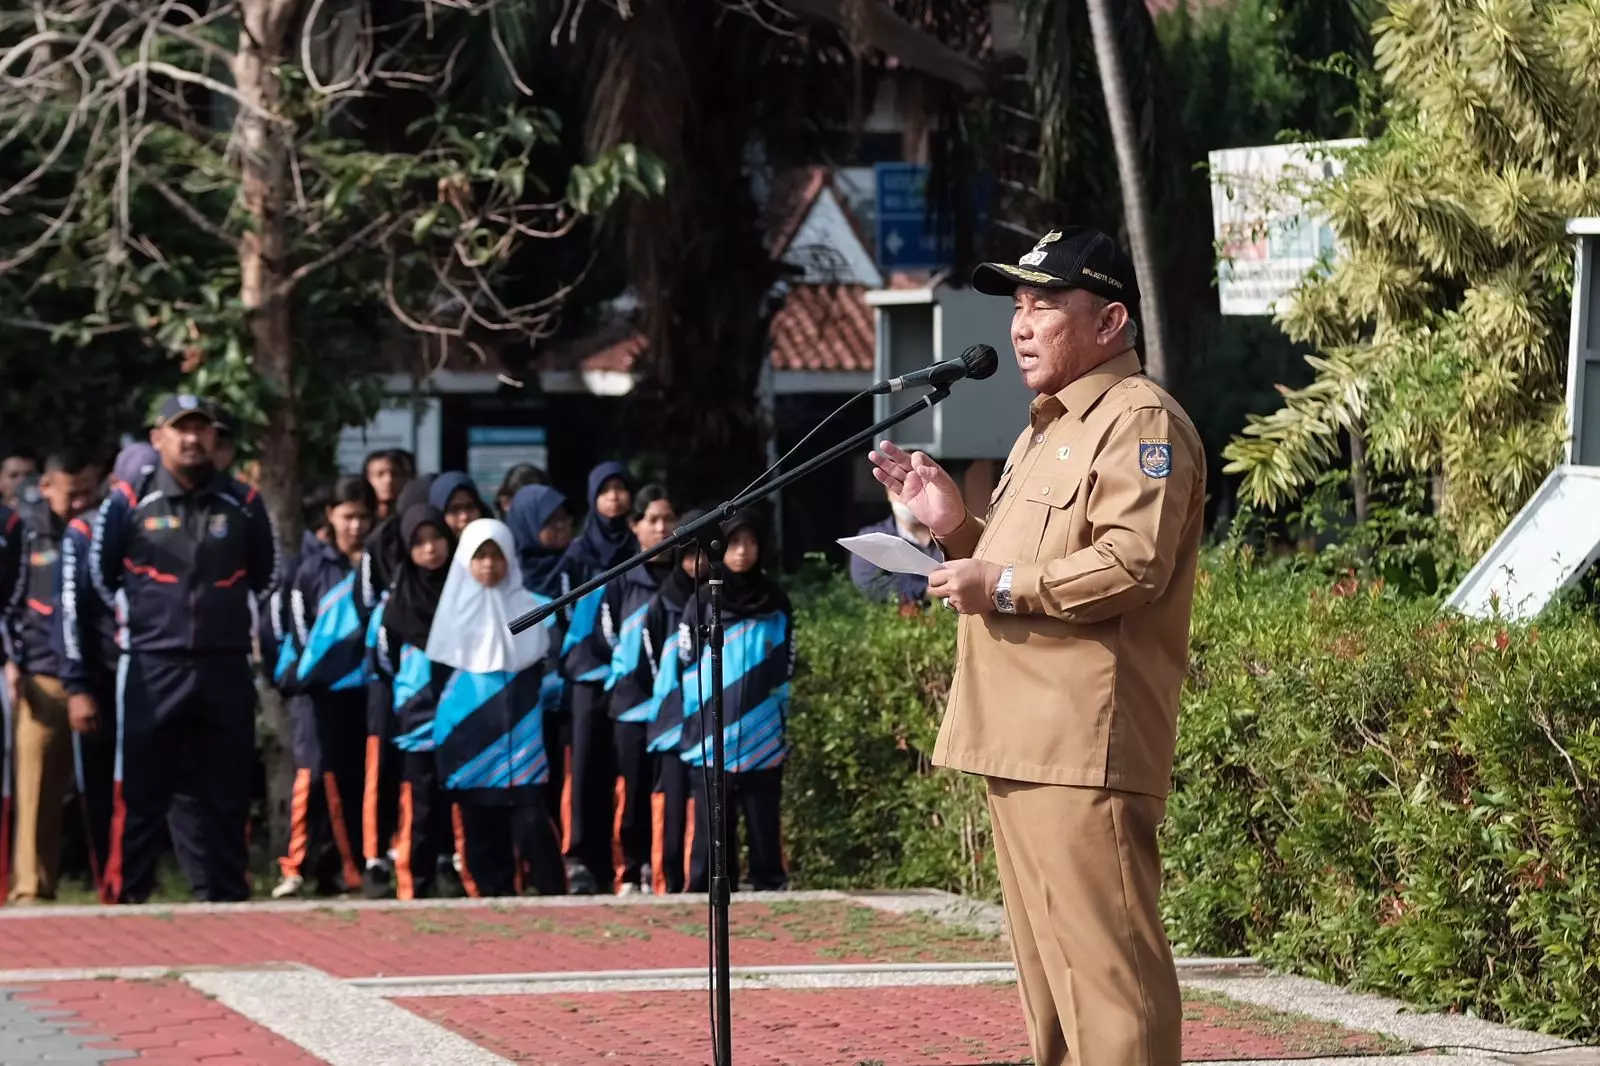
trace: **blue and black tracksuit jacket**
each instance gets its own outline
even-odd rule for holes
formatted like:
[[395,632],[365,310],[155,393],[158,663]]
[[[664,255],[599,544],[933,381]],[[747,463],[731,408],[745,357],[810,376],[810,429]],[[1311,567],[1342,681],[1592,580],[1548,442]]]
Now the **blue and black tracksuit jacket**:
[[538,664],[518,672],[505,671],[481,673],[454,670],[432,662],[430,683],[439,684],[434,723],[434,743],[440,783],[464,802],[486,805],[508,805],[537,801],[538,787],[549,780],[550,768],[544,740],[544,716],[540,695],[544,664]]
[[[724,771],[734,773],[768,769],[781,765],[788,753],[786,720],[793,666],[792,611],[783,599],[774,609],[753,617],[739,618],[724,612]],[[702,649],[697,660],[683,631],[694,621],[686,617],[680,626],[679,662],[683,672],[678,689],[682,702],[683,728],[679,746],[681,757],[690,765],[703,766],[710,760],[713,738],[708,733],[710,691],[702,692],[710,683],[709,649]],[[703,609],[700,622],[709,611]]]
[[[0,504],[0,663],[16,659],[15,618],[24,597],[26,585],[26,568],[21,557],[25,535],[20,517],[8,507]],[[4,755],[4,739],[0,736],[0,758]]]
[[650,606],[661,590],[657,573],[642,565],[607,586],[599,630],[610,650],[609,675],[606,682],[611,717],[618,722],[644,724],[656,718],[657,702],[654,691],[658,651],[645,625]]
[[649,602],[644,619],[641,651],[650,669],[652,677],[650,717],[646,719],[647,748],[652,753],[677,755],[682,737],[684,704],[681,689],[684,663],[696,661],[700,652],[698,631],[684,624],[685,613],[702,602],[692,594],[684,600],[672,599],[670,583]]
[[94,583],[106,606],[114,608],[116,591],[125,591],[127,648],[130,652],[174,655],[249,654],[252,642],[251,598],[269,593],[278,581],[278,546],[270,518],[256,489],[220,472],[200,487],[184,487],[164,466],[152,472],[140,487],[117,481],[101,508],[95,526],[90,563]]
[[89,562],[92,549],[93,530],[87,518],[77,517],[69,522],[61,542],[55,601],[58,607],[52,636],[59,672],[58,677],[68,694],[105,693],[113,686],[120,655],[122,636],[115,609],[106,605],[92,590],[92,578]]
[[386,685],[391,693],[389,702],[393,709],[394,727],[389,732],[393,744],[403,752],[430,752],[435,750],[435,719],[440,696],[451,674],[451,670],[428,661],[424,650],[400,641],[382,624],[383,608],[381,604],[374,614],[376,684]]
[[290,686],[295,690],[310,693],[364,690],[368,680],[366,637],[367,625],[356,605],[357,570],[334,546],[323,545],[302,560],[290,592],[290,609],[295,637],[300,649]]

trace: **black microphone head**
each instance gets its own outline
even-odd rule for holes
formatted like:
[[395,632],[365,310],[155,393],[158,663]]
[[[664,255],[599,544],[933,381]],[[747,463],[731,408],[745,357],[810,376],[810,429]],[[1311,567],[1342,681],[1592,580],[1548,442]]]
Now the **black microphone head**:
[[994,374],[998,367],[998,356],[995,348],[986,344],[975,344],[965,349],[960,357],[967,370],[967,377],[976,380],[986,379]]

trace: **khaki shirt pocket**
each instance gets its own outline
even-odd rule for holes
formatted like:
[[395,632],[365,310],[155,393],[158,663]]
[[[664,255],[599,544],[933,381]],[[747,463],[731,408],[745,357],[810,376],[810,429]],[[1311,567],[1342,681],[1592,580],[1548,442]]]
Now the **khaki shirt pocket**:
[[1018,543],[1018,561],[1038,562],[1066,556],[1073,540],[1074,505],[1083,487],[1083,477],[1066,474],[1055,476],[1034,475],[1023,493],[1031,527],[1022,531]]

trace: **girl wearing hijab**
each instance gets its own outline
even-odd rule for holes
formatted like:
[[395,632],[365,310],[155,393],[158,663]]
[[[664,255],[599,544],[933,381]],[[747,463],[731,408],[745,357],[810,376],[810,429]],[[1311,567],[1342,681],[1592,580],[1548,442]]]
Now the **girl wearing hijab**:
[[634,487],[625,467],[620,462],[604,462],[593,468],[588,477],[588,496],[589,510],[582,530],[568,552],[571,564],[581,580],[586,580],[636,554],[638,546],[628,522]]
[[[548,485],[529,485],[517,491],[508,510],[507,523],[513,534],[524,587],[538,604],[547,603],[574,588],[583,579],[576,576],[567,554],[573,538],[573,521],[564,495]],[[575,612],[570,608],[546,620],[551,644],[551,662],[544,678],[542,700],[552,759],[551,813],[561,821],[563,852],[570,847],[572,797],[570,771],[573,761],[570,744],[569,695],[561,670],[561,650]],[[567,863],[568,880],[575,894],[593,894],[596,883],[582,863]]]
[[[706,559],[697,544],[680,547],[644,615],[641,641],[651,675],[651,708],[644,719],[647,747],[653,771],[651,869],[653,894],[682,893],[688,877],[687,826],[693,820],[689,787],[689,770],[679,754],[683,723],[683,694],[681,686],[683,664],[698,662],[701,650],[698,634],[684,619],[698,619],[700,610],[699,584],[707,575]],[[693,510],[680,517],[684,526],[702,518],[706,512]]]
[[[649,862],[651,782],[643,725],[652,709],[653,676],[643,658],[643,617],[672,561],[669,557],[637,568],[580,601],[564,644],[563,669],[573,681],[573,794],[576,799],[576,855],[600,884],[612,885],[620,895],[639,892],[642,867]],[[677,515],[664,487],[651,484],[634,496],[628,524],[641,549],[655,548],[669,534]],[[581,634],[578,618],[593,619]]]
[[525,588],[512,531],[498,520],[479,519],[463,530],[430,627],[426,652],[438,690],[433,731],[439,779],[460,808],[464,851],[463,880],[474,895],[509,895],[527,886],[539,894],[564,894],[566,883],[543,792],[549,776],[539,691],[551,640],[545,626],[512,635],[508,622],[538,604]]
[[[579,891],[610,889],[615,878],[613,851],[613,810],[617,775],[607,692],[610,669],[610,641],[598,631],[604,590],[597,590],[575,605],[562,645],[563,672],[570,684],[570,755],[563,807],[563,847],[574,888]],[[595,467],[588,476],[589,511],[582,530],[567,552],[567,564],[576,583],[587,580],[636,553],[639,547],[628,521],[634,491],[623,464],[609,461]]]
[[443,514],[453,535],[458,536],[471,521],[491,516],[480,495],[476,483],[465,473],[452,471],[441,474],[433,480],[427,496],[428,503]]
[[378,627],[376,663],[380,676],[391,686],[396,718],[393,743],[401,753],[401,778],[395,848],[395,877],[397,898],[404,900],[433,896],[441,884],[457,888],[451,851],[444,846],[453,834],[449,800],[441,788],[435,766],[434,719],[443,677],[437,679],[425,652],[435,613],[445,585],[455,544],[446,516],[430,504],[414,504],[400,516],[400,532],[408,553],[395,574],[392,590],[375,617]]
[[376,676],[377,611],[387,596],[407,552],[400,534],[400,516],[417,504],[426,503],[434,476],[425,474],[405,484],[395,504],[395,515],[377,523],[367,540],[357,587],[356,606],[366,624],[366,643],[373,680],[368,687],[362,811],[363,895],[371,900],[393,895],[393,859],[390,852],[398,816],[400,769],[399,751],[391,744],[392,688],[386,679]]
[[518,490],[531,485],[545,485],[549,483],[548,474],[542,468],[530,463],[519,463],[508,470],[495,496],[495,504],[498,514],[504,519],[509,513],[510,505]]
[[[742,820],[749,853],[749,880],[757,891],[776,891],[788,887],[780,836],[782,765],[788,753],[785,721],[793,666],[793,614],[787,597],[763,571],[761,518],[753,511],[744,511],[723,524],[725,580],[722,617],[725,625],[723,763],[728,789],[729,855],[737,856],[737,823]],[[709,651],[697,660],[681,662],[689,643],[680,637],[681,686],[684,722],[679,751],[688,765],[694,810],[688,891],[707,891],[709,822],[705,796],[705,767],[710,760],[714,738],[707,733],[708,709],[701,702],[702,681],[709,681]],[[703,604],[698,622],[710,620]],[[698,620],[686,616],[683,624],[688,627]]]

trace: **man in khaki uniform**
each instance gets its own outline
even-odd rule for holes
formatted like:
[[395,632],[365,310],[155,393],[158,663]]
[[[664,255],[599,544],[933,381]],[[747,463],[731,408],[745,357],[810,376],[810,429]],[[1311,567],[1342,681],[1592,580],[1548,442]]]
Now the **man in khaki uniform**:
[[1157,837],[1170,779],[1203,514],[1205,457],[1197,432],[1178,403],[1142,373],[1136,349],[1138,292],[1131,263],[1111,238],[1093,229],[1074,227],[1048,233],[1018,264],[982,264],[973,276],[976,290],[1015,299],[1011,337],[1024,382],[1037,394],[983,519],[968,513],[954,480],[924,453],[909,455],[886,441],[873,456],[877,474],[934,531],[950,561],[930,579],[929,593],[960,613],[956,672],[933,761],[986,777],[999,872],[1035,1061],[1041,1066],[1179,1066],[1182,1012],[1175,970],[1158,911],[1160,872]]

